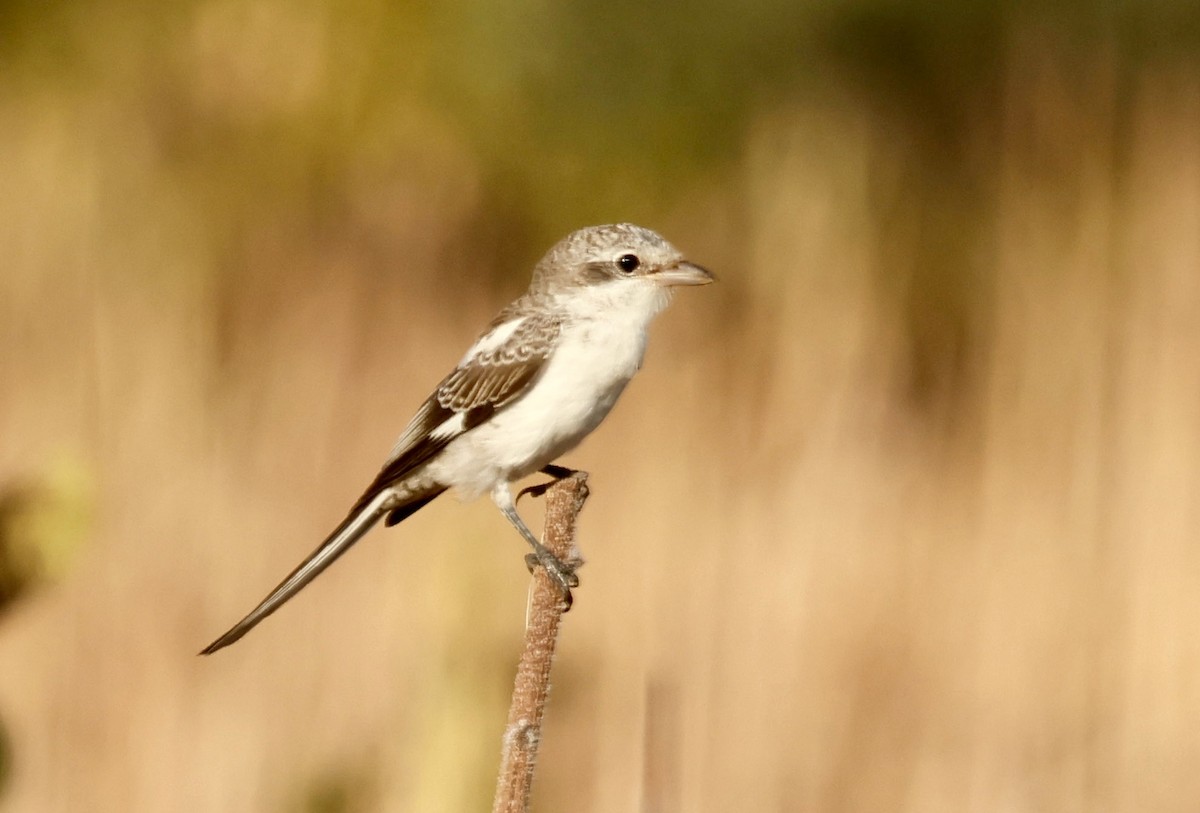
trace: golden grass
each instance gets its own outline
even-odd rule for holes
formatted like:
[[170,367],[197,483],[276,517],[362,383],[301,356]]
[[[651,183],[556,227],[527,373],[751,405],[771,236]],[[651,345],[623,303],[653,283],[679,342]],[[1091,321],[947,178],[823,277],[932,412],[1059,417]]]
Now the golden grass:
[[[657,329],[645,370],[603,429],[565,461],[593,472],[581,543],[588,559],[562,641],[534,805],[543,810],[1192,811],[1200,794],[1200,548],[1196,544],[1200,480],[1200,86],[1192,69],[1144,69],[1132,77],[1126,120],[1104,60],[1088,88],[1067,86],[1052,59],[1025,65],[1016,51],[1003,96],[999,146],[971,153],[989,164],[970,235],[924,233],[937,218],[878,206],[881,187],[908,201],[912,159],[885,122],[845,95],[763,113],[746,138],[743,158],[656,225],[722,277],[720,286],[683,293]],[[321,217],[268,215],[234,246],[206,215],[200,180],[166,171],[146,126],[93,100],[8,96],[1,109],[0,483],[37,480],[64,458],[94,472],[94,523],[67,577],[15,607],[0,624],[0,713],[16,755],[3,809],[18,811],[484,810],[491,791],[528,584],[520,542],[490,505],[440,501],[395,531],[379,532],[244,642],[208,660],[192,654],[249,607],[337,521],[419,400],[508,295],[456,266],[483,212],[470,160],[447,152],[436,207],[402,176],[353,176],[331,228]],[[920,350],[907,302],[938,302],[903,273],[943,239],[964,241],[973,274],[954,316],[967,338],[932,361],[934,386],[913,385]]]

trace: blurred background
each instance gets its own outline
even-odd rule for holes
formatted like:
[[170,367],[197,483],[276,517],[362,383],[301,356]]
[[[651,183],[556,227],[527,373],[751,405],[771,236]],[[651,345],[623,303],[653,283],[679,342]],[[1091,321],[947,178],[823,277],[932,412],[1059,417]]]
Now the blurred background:
[[562,462],[593,472],[580,543],[588,560],[562,639],[534,799],[535,809],[582,811],[1194,811],[1200,808],[1200,74],[1200,6],[1168,0],[1100,4],[900,3],[889,0],[670,4],[343,0],[9,0],[0,4],[0,811],[456,811],[489,809],[527,593],[523,545],[490,503],[440,500],[399,528],[378,532],[235,648],[203,660],[194,653],[247,611],[342,518],[417,405],[558,237],[585,224],[629,220],[654,228],[721,277],[718,286],[682,292],[656,325],[645,368],[601,430]]

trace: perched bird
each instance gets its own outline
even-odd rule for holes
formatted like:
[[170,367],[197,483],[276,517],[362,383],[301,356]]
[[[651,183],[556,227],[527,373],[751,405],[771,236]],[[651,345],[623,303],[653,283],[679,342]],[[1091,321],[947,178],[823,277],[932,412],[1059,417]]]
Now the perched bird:
[[207,655],[233,643],[295,595],[383,518],[387,526],[398,524],[450,488],[466,500],[487,493],[533,550],[532,557],[558,582],[568,603],[577,580],[570,565],[557,559],[528,528],[518,514],[508,485],[540,469],[558,477],[571,472],[550,463],[581,442],[606,416],[643,361],[650,321],[667,305],[673,286],[704,285],[715,279],[708,270],[687,261],[680,252],[657,233],[630,223],[583,228],[565,237],[538,262],[528,291],[498,314],[457,365],[418,409],[382,468],[339,526],[247,616],[201,652]]

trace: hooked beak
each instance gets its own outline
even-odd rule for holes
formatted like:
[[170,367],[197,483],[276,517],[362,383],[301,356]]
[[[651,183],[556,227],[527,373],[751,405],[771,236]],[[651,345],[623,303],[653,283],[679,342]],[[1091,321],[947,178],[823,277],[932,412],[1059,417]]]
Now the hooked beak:
[[654,273],[652,278],[661,286],[693,286],[709,284],[715,281],[714,275],[706,269],[696,264],[681,260]]

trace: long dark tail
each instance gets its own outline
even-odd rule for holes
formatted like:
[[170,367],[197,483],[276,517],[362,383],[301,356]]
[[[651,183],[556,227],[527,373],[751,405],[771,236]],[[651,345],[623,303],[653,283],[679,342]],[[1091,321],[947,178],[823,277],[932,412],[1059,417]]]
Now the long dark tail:
[[368,501],[360,503],[334,531],[254,609],[228,631],[201,651],[200,655],[209,655],[237,641],[306,586],[344,553],[387,514],[387,525],[393,525],[416,512],[442,493],[442,488],[399,507],[386,505],[390,494],[384,490]]

